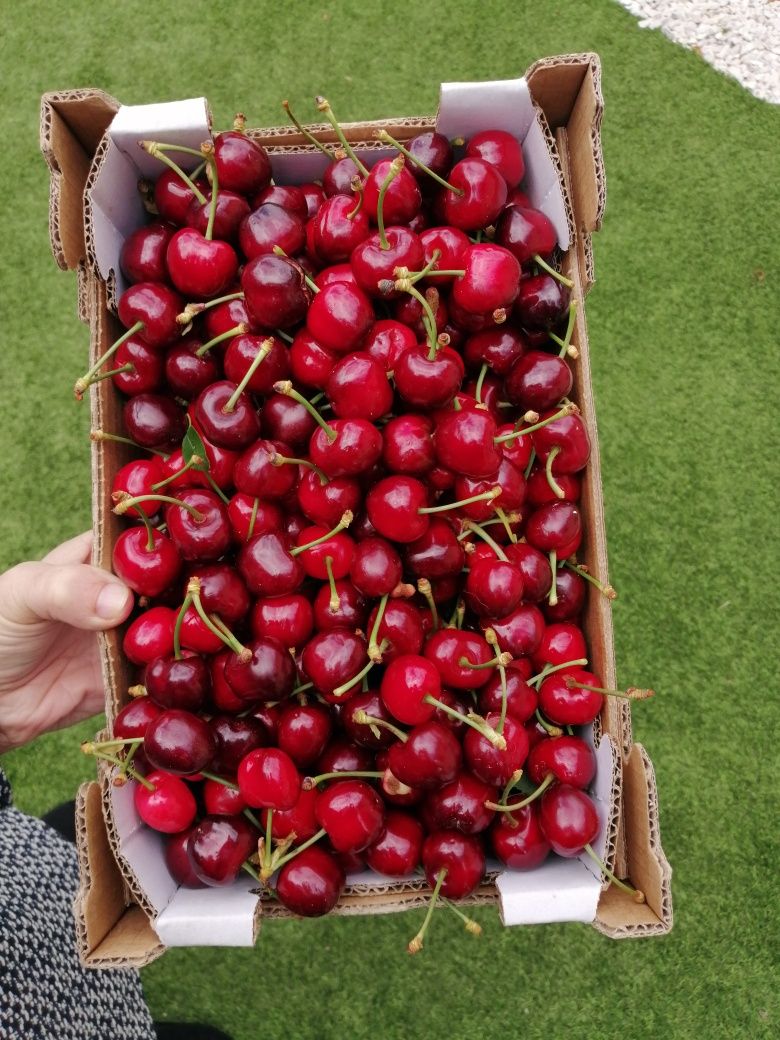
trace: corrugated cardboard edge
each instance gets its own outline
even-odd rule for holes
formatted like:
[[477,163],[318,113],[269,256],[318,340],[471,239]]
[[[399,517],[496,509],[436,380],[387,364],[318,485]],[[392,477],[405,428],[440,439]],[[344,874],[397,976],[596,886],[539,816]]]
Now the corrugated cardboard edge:
[[160,956],[164,951],[144,911],[128,899],[127,890],[109,843],[102,811],[100,785],[94,781],[80,785],[76,801],[76,838],[80,883],[74,902],[74,912],[79,956],[83,966],[93,968],[143,966]]

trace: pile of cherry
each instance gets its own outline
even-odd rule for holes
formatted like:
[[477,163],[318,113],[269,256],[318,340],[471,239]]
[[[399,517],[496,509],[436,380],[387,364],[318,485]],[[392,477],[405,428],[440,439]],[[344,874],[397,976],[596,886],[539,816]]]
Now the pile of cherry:
[[[153,221],[129,235],[120,260],[129,286],[117,303],[125,333],[76,384],[76,396],[107,376],[124,396],[124,431],[93,431],[93,438],[130,442],[137,456],[113,476],[114,510],[129,522],[113,546],[113,569],[139,596],[122,648],[139,675],[107,741],[83,748],[116,765],[115,782],[136,779],[135,804],[145,824],[165,834],[169,870],[182,886],[228,885],[245,869],[297,915],[324,915],[338,903],[348,874],[366,867],[393,879],[424,873],[437,899],[477,929],[451,902],[473,894],[485,876],[487,849],[510,869],[532,870],[551,854],[578,857],[599,836],[599,815],[587,791],[595,773],[595,753],[576,730],[596,720],[605,695],[644,696],[650,691],[609,692],[589,669],[580,618],[589,584],[614,597],[576,558],[583,534],[578,498],[591,443],[571,393],[574,313],[567,280],[555,270],[556,232],[519,188],[525,171],[521,145],[504,131],[487,130],[462,143],[424,132],[402,146],[382,131],[377,136],[397,154],[367,169],[349,147],[324,98],[318,102],[343,144],[331,152],[322,184],[275,185],[267,152],[243,132],[242,120],[204,144],[189,175],[176,160],[191,150],[162,142],[141,142],[162,164],[156,183],[139,186]],[[424,925],[409,947],[421,947]]]

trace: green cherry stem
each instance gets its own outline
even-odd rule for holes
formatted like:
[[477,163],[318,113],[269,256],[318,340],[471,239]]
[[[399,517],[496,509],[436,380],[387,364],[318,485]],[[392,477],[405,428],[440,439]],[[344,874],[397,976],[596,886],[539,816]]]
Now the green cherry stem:
[[565,492],[555,479],[552,470],[552,466],[556,457],[561,452],[561,445],[555,445],[550,452],[545,463],[545,474],[548,485],[558,499],[564,500],[565,496]]
[[200,579],[192,576],[189,580],[187,587],[187,594],[191,599],[192,603],[202,622],[208,629],[237,655],[242,663],[248,663],[252,657],[252,652],[241,644],[223,623],[218,625],[206,612],[200,597]]
[[[568,314],[567,326],[563,340],[555,335],[554,340],[561,348],[558,356],[562,358],[569,352],[571,339],[575,324],[577,303],[574,299],[570,304]],[[571,348],[573,351],[577,348]]]
[[440,628],[438,612],[430,581],[426,578],[420,578],[417,583],[417,591],[425,598],[432,616],[433,631],[437,631]]
[[379,658],[376,660],[369,657],[368,661],[358,673],[346,682],[337,687],[333,691],[334,697],[341,697],[364,679],[375,665],[381,661],[381,657],[389,644],[385,639],[379,645],[378,650]]
[[206,779],[217,783],[231,790],[239,790],[238,785],[222,777],[204,770],[200,770],[200,775]]
[[529,461],[524,472],[524,479],[528,479],[533,468],[536,458],[536,450],[532,447],[530,456]]
[[368,647],[367,651],[369,659],[378,663],[381,662],[382,654],[378,641],[378,635],[389,597],[389,594],[385,594],[380,600],[377,610],[376,616],[370,633]]
[[417,954],[423,947],[423,942],[425,934],[428,928],[439,897],[440,891],[448,872],[446,868],[442,868],[437,874],[436,881],[426,915],[422,925],[418,932],[408,944],[407,950],[411,954]]
[[166,150],[172,150],[200,156],[202,153],[180,146],[164,145],[151,141],[140,141],[140,146],[151,156],[162,162],[176,174],[191,191],[201,205],[205,205],[207,200],[194,181],[177,163],[166,154]]
[[428,507],[422,507],[418,509],[418,514],[435,514],[460,508],[464,506],[483,501],[491,501],[501,495],[502,491],[501,486],[496,486],[487,491],[456,502],[440,505]]
[[509,562],[508,558],[502,547],[484,529],[484,527],[475,521],[466,520],[463,525],[464,529],[475,534],[491,547],[495,553],[498,559],[504,562]]
[[186,594],[181,607],[178,613],[174,628],[173,639],[174,656],[177,661],[182,659],[180,637],[181,639],[181,630],[184,618],[192,603],[192,595]]
[[[320,288],[306,272],[301,269],[307,286],[314,294],[320,293]],[[277,256],[289,258],[285,250],[277,244],[273,246],[272,252]]]
[[255,497],[254,500],[247,533],[246,540],[247,542],[252,539],[256,522],[259,503],[259,498]]
[[310,132],[302,125],[292,111],[288,99],[281,102],[286,115],[301,135],[313,145],[329,159],[332,163],[335,157],[331,151]]
[[518,802],[510,804],[503,804],[490,801],[485,801],[485,807],[494,811],[507,812],[513,812],[523,808],[540,797],[544,792],[555,780],[555,775],[550,771],[535,790],[525,798]]
[[318,475],[322,486],[324,486],[329,483],[328,478],[324,472],[309,459],[282,455],[282,454],[274,452],[269,456],[269,460],[272,465],[278,467],[287,464],[299,465],[310,469]]
[[450,900],[440,895],[439,898],[441,903],[463,922],[465,929],[468,933],[478,937],[482,935],[482,927],[473,919],[469,917],[464,913]]
[[326,422],[312,403],[296,390],[294,389],[291,380],[276,382],[273,387],[274,391],[289,397],[301,404],[309,413],[323,430],[330,442],[336,441],[337,435],[337,431]]
[[374,771],[334,771],[321,774],[311,777],[304,778],[302,785],[302,790],[310,790],[327,780],[347,778],[363,778],[380,779],[384,776],[384,772]]
[[615,875],[606,865],[601,859],[589,843],[584,845],[584,850],[599,868],[602,874],[614,885],[632,896],[635,902],[641,904],[646,903],[646,897],[642,891],[619,879]]
[[547,721],[543,716],[538,708],[535,711],[535,716],[539,724],[549,736],[558,736],[562,735],[563,731],[561,728]]
[[404,167],[405,161],[403,156],[398,156],[391,161],[388,172],[381,185],[378,196],[376,221],[380,245],[380,250],[388,250],[390,246],[385,233],[385,226],[383,209],[385,197],[388,190],[393,181],[400,173]]
[[565,685],[570,689],[582,689],[599,693],[606,696],[630,700],[645,700],[655,696],[655,691],[651,689],[646,689],[634,687],[629,687],[624,691],[620,691],[577,682],[572,676],[567,676],[565,680]]
[[546,262],[538,253],[533,256],[533,261],[540,267],[558,281],[569,289],[573,288],[574,284],[572,280],[566,277]]
[[607,599],[612,600],[617,599],[617,591],[609,584],[604,584],[594,576],[590,574],[586,566],[574,564],[568,561],[564,561],[564,566],[578,574],[601,592]]
[[139,320],[128,329],[106,350],[89,370],[75,382],[73,393],[76,399],[80,401],[89,386],[95,381],[95,377],[99,370],[116,352],[131,337],[144,328],[144,322]]
[[505,738],[488,724],[483,717],[473,712],[464,715],[430,694],[426,694],[423,698],[424,702],[435,706],[446,714],[468,725],[500,750],[505,750],[506,746]]
[[223,414],[228,414],[232,413],[241,396],[250,382],[256,370],[269,354],[273,346],[273,338],[267,338],[261,344],[256,355],[244,376],[228,400],[221,409]]
[[140,451],[147,451],[154,455],[166,459],[168,458],[168,453],[155,449],[147,448],[127,437],[110,433],[99,429],[90,430],[90,440],[97,443],[108,442],[126,444]]
[[551,570],[551,583],[547,599],[549,605],[554,606],[558,604],[557,589],[557,550],[551,550],[549,554],[549,559]]
[[304,545],[295,547],[289,550],[291,556],[295,557],[303,552],[313,548],[327,541],[345,529],[349,527],[354,517],[353,513],[349,510],[345,510],[339,522],[335,527],[325,534]]
[[439,349],[435,314],[428,300],[413,284],[411,278],[401,278],[392,283],[396,291],[406,292],[415,298],[420,304],[426,319],[426,323],[428,331],[429,361],[435,361]]
[[340,600],[334,577],[332,565],[333,561],[332,556],[328,555],[325,559],[326,570],[330,592],[329,608],[332,613],[336,613],[340,608]]
[[213,347],[229,339],[249,333],[249,326],[245,323],[240,323],[215,337],[198,347],[195,352],[195,356],[202,357]]
[[194,507],[174,497],[156,494],[152,495],[131,496],[126,492],[118,492],[111,496],[117,502],[112,511],[117,515],[122,515],[135,506],[144,502],[154,501],[177,506],[185,510],[198,523],[202,522],[205,518],[203,514]]
[[198,470],[206,464],[205,459],[194,453],[181,469],[151,486],[151,490],[156,492],[174,481],[186,472],[192,469]]
[[482,390],[485,377],[489,369],[488,363],[483,363],[477,380],[475,396],[478,404],[482,404]]
[[351,158],[363,176],[367,177],[369,172],[367,168],[361,161],[356,154],[349,143],[341,127],[333,114],[331,107],[327,99],[320,95],[318,95],[315,100],[317,108],[323,114],[334,130],[346,154]]
[[237,300],[244,300],[244,292],[236,292],[212,299],[206,302],[193,302],[187,303],[183,311],[176,318],[177,323],[184,326],[190,325],[193,319],[199,315],[204,311],[220,304]]
[[528,685],[534,685],[539,684],[545,679],[551,675],[567,668],[585,666],[589,663],[587,658],[572,660],[555,665],[547,665],[538,673],[527,680]]
[[353,719],[357,724],[386,729],[387,731],[392,733],[398,740],[404,743],[408,740],[408,734],[404,731],[390,722],[368,714],[368,713],[361,709],[354,713]]
[[383,143],[391,145],[416,166],[421,169],[440,185],[461,197],[464,193],[463,189],[457,188],[441,177],[415,156],[385,130],[381,129],[375,132],[374,136]]
[[212,240],[214,225],[216,214],[219,188],[217,164],[214,155],[214,148],[212,142],[205,142],[202,146],[202,151],[206,159],[210,183],[211,181],[211,195],[208,221],[206,231],[204,236],[206,240]]
[[505,443],[534,432],[539,429],[560,418],[574,413],[578,410],[574,404],[568,402],[552,415],[543,420],[538,421],[529,426],[515,430],[509,433],[498,436],[494,438],[494,443],[499,444]]

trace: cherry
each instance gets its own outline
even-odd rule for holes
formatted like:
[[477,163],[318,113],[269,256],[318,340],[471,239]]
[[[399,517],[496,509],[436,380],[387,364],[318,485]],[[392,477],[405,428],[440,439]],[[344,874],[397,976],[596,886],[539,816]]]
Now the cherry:
[[509,306],[518,294],[521,274],[520,264],[510,252],[501,246],[490,243],[481,243],[468,247],[463,256],[464,275],[455,280],[451,297],[459,307],[476,314],[491,312]]
[[189,489],[180,492],[177,499],[181,505],[168,505],[165,510],[165,518],[171,538],[184,560],[212,561],[220,558],[231,544],[231,531],[227,512],[220,498],[212,491]]
[[260,816],[263,829],[267,828],[270,816],[272,838],[279,843],[292,836],[299,842],[304,842],[315,835],[318,829],[314,808],[318,794],[317,788],[302,788],[294,806],[290,810],[268,809],[263,809]]
[[587,583],[576,571],[565,568],[556,570],[556,586],[555,593],[556,603],[553,607],[548,603],[543,603],[543,608],[547,622],[558,622],[567,621],[579,615],[584,607],[587,590]]
[[123,411],[123,421],[130,437],[141,446],[153,449],[163,449],[172,447],[181,441],[185,431],[184,415],[178,405],[170,398],[155,394],[140,394],[133,397],[125,403]]
[[489,329],[470,336],[464,344],[463,355],[467,364],[474,367],[480,367],[486,363],[493,372],[500,376],[506,376],[523,356],[527,348],[525,338],[513,328],[502,325],[493,329]]
[[264,147],[238,131],[226,131],[217,135],[214,140],[214,155],[220,187],[247,196],[254,196],[270,184],[272,176],[271,162]]
[[395,280],[395,269],[401,267],[414,272],[424,266],[424,255],[422,243],[416,233],[405,227],[389,227],[384,233],[384,244],[382,235],[373,235],[361,242],[352,252],[350,262],[357,284],[369,295],[387,298],[388,294],[383,292],[382,283]]
[[176,396],[191,400],[198,396],[209,384],[220,379],[221,370],[213,352],[200,356],[197,352],[202,345],[201,341],[194,337],[187,337],[169,349],[165,357],[165,378],[170,389]]
[[514,313],[522,325],[530,329],[548,329],[558,323],[568,310],[570,297],[569,291],[555,278],[548,274],[541,274],[524,278],[521,282],[514,308]]
[[242,392],[231,406],[237,387],[233,382],[224,380],[215,382],[204,389],[195,401],[194,414],[198,426],[215,445],[232,450],[239,450],[246,447],[260,435],[260,425],[258,415],[248,396]]
[[345,355],[334,367],[328,378],[325,389],[332,406],[334,414],[340,418],[361,418],[374,422],[392,410],[393,394],[385,370],[379,362],[364,352]]
[[571,392],[573,381],[572,369],[563,358],[537,351],[530,351],[516,363],[507,377],[505,385],[507,397],[525,411],[529,409],[541,412],[551,408],[559,401]]
[[501,618],[512,612],[523,597],[523,578],[518,568],[509,562],[482,559],[475,561],[471,564],[465,587],[468,605],[478,616]]
[[232,246],[223,240],[210,240],[200,231],[191,226],[176,232],[169,242],[166,253],[166,261],[171,281],[184,296],[198,299],[221,295],[233,281],[238,271],[238,259]]
[[380,693],[383,703],[394,718],[407,725],[417,725],[430,719],[434,712],[436,705],[425,698],[438,699],[441,691],[441,680],[435,665],[423,657],[413,654],[402,654],[388,664],[381,682]]
[[191,775],[207,767],[213,758],[216,748],[214,738],[208,725],[202,718],[188,711],[177,709],[167,709],[151,722],[146,732],[144,743],[144,752],[152,767],[178,775]]
[[315,635],[305,646],[302,656],[302,666],[305,673],[314,685],[315,689],[331,703],[339,703],[340,699],[356,692],[356,687],[352,687],[341,694],[335,692],[355,677],[366,662],[366,641],[360,636],[347,630],[337,629]]
[[562,784],[553,786],[542,795],[539,812],[539,822],[542,832],[554,851],[562,857],[571,858],[578,856],[596,839],[600,830],[600,822],[597,810],[591,798],[582,791],[572,786]]
[[443,629],[430,635],[425,645],[424,654],[427,659],[434,664],[444,685],[458,689],[476,689],[488,682],[491,675],[490,668],[478,666],[487,664],[494,656],[492,649],[483,637],[476,633],[457,629]]
[[[499,749],[493,744],[473,729],[469,728],[463,738],[463,749],[468,769],[479,779],[494,786],[503,787],[508,783],[516,771],[522,767],[529,752],[529,740],[522,723],[508,714],[500,731],[506,743],[505,749]],[[498,731],[500,724],[500,713],[489,713],[486,719],[489,726]]]
[[557,782],[583,789],[587,788],[593,780],[596,770],[596,759],[592,747],[579,737],[563,735],[543,739],[535,745],[528,756],[527,771],[530,778],[535,784],[539,784],[552,772]]
[[227,298],[223,303],[210,307],[204,313],[205,332],[208,339],[213,339],[233,330],[240,325],[251,325],[250,317],[243,298],[240,296],[236,299]]
[[195,799],[190,789],[184,781],[164,771],[155,770],[147,775],[145,784],[138,783],[134,792],[134,805],[144,823],[155,830],[165,833],[173,834],[184,830],[190,826],[195,818],[197,808]]
[[261,501],[253,497],[239,492],[232,497],[227,507],[228,514],[234,535],[237,540],[246,542],[255,536],[273,531],[280,532],[283,522],[281,509],[275,504]]
[[[575,473],[584,468],[590,456],[590,442],[587,430],[581,418],[576,414],[568,414],[557,418],[536,430],[532,435],[533,444],[540,462],[545,464],[551,456],[550,469],[553,474],[568,474]],[[548,417],[543,415],[542,420]]]
[[507,183],[495,166],[479,158],[468,157],[459,162],[451,169],[448,180],[451,187],[444,191],[442,201],[443,215],[446,223],[465,231],[475,231],[494,223],[507,200]]
[[371,770],[373,766],[373,755],[364,747],[358,746],[346,740],[335,738],[329,744],[318,762],[316,767],[318,775],[336,772],[347,772],[351,773]]
[[203,606],[208,614],[217,613],[222,621],[229,625],[235,625],[245,617],[249,609],[250,601],[246,586],[237,571],[225,562],[195,567],[190,574],[200,580],[200,598]]
[[176,708],[195,713],[202,707],[208,695],[211,685],[209,670],[204,660],[196,655],[180,659],[165,657],[157,658],[147,666],[144,678],[144,683],[148,695],[155,703],[164,708]]
[[182,307],[181,298],[165,284],[154,282],[140,282],[127,289],[118,300],[117,313],[122,324],[128,329],[139,325],[135,332],[148,346],[158,349],[168,346],[180,336],[181,328],[176,319]]
[[362,851],[378,839],[384,824],[384,810],[382,802],[374,789],[361,779],[345,779],[332,782],[318,797],[315,803],[315,815],[320,826],[326,831],[331,844],[337,852],[353,853]]
[[335,352],[327,350],[304,328],[298,331],[290,348],[289,357],[291,373],[296,382],[304,386],[324,389],[331,372],[336,362],[337,356]]
[[297,491],[298,504],[306,517],[314,523],[329,529],[336,525],[345,512],[352,512],[358,508],[361,498],[360,486],[354,479],[347,477],[339,477],[328,480],[314,469],[302,469]]
[[[348,572],[354,549],[354,543],[342,529],[341,523],[331,531],[318,526],[304,528],[298,536],[296,552],[307,575],[322,581],[328,580],[330,576],[337,579],[345,577]],[[351,522],[351,514],[347,514],[348,518]]]
[[165,863],[171,875],[179,886],[187,888],[203,888],[203,884],[195,873],[189,855],[189,842],[195,828],[192,827],[177,834],[169,836],[165,844],[164,851]]
[[[181,178],[178,173],[170,169],[165,169],[155,181],[154,190],[154,202],[160,216],[164,220],[180,226],[185,224],[190,205],[196,197],[191,188]],[[200,194],[209,187],[204,179],[198,179],[194,183]]]
[[489,625],[494,631],[500,646],[514,657],[528,656],[535,651],[539,644],[544,628],[544,618],[539,608],[533,604],[523,603],[513,611],[501,619],[491,619]]
[[450,727],[433,719],[417,725],[402,739],[390,746],[388,754],[388,766],[397,780],[414,787],[439,787],[455,778],[461,770],[462,762],[460,742]]
[[565,501],[557,501],[538,507],[527,519],[524,532],[529,543],[539,550],[550,553],[556,553],[559,558],[564,559],[576,552],[582,537],[582,526],[581,515],[576,505]]
[[[215,213],[212,230],[212,238],[232,243],[237,242],[239,229],[242,222],[250,213],[249,205],[244,197],[220,187],[215,204]],[[186,215],[186,224],[207,236],[212,206],[212,191],[205,193],[205,200],[202,204],[197,198],[193,198]]]
[[[536,691],[526,681],[513,662],[505,671],[506,699],[506,707],[507,715],[522,723],[527,722],[535,713],[538,702]],[[495,675],[479,692],[479,709],[484,714],[501,712],[503,701],[503,685],[500,675]]]
[[203,786],[201,794],[205,811],[210,816],[230,816],[241,813],[246,808],[246,804],[239,791],[233,789],[220,782],[207,779]]
[[314,846],[304,850],[282,866],[276,884],[276,896],[286,908],[303,917],[321,916],[330,912],[338,902],[345,885],[345,875],[343,869],[334,857],[320,848]]
[[457,473],[476,478],[488,478],[495,474],[501,460],[501,454],[493,440],[497,433],[495,420],[485,411],[465,409],[445,413],[436,423],[433,438],[437,458],[440,464]]
[[305,644],[311,635],[314,625],[312,605],[306,596],[296,593],[289,593],[284,595],[259,598],[253,605],[251,617],[251,626],[255,638],[268,637],[287,647],[299,648]]
[[305,216],[309,218],[313,217],[324,202],[326,198],[325,192],[320,184],[312,182],[308,182],[297,186],[297,189],[303,197],[306,208]]
[[561,499],[577,503],[581,494],[581,483],[579,476],[570,474],[556,474],[554,478],[555,488],[551,487],[544,466],[535,465],[532,469],[527,482],[527,496],[529,504],[536,506]]
[[140,595],[151,597],[160,596],[176,579],[181,569],[181,558],[172,541],[155,529],[147,530],[143,527],[135,527],[122,532],[116,540],[112,554],[112,569],[133,591]]
[[534,666],[539,669],[546,665],[558,665],[579,659],[587,657],[587,649],[584,635],[579,626],[569,623],[553,623],[546,627],[539,644],[532,656]]
[[[265,400],[261,418],[261,426],[263,434],[270,439],[285,442],[294,450],[306,448],[316,424],[304,406],[291,398],[272,392]],[[288,364],[290,359],[290,352],[287,353]]]
[[311,461],[321,469],[329,477],[355,476],[371,469],[381,456],[382,448],[382,437],[380,431],[366,419],[336,419],[327,424],[330,434],[321,427],[316,430],[310,442],[309,449]]
[[[250,392],[265,396],[271,394],[275,383],[288,377],[290,368],[287,349],[281,341],[273,337],[263,337],[244,334],[237,336],[231,340],[224,357],[224,369],[226,378],[239,385],[249,376],[244,388]],[[260,363],[256,367],[254,364],[261,349],[264,355]]]
[[342,263],[332,265],[322,268],[314,277],[314,282],[318,289],[324,289],[326,286],[335,282],[345,282],[357,286],[358,284],[355,278],[353,269],[350,263]]
[[[253,198],[253,206],[257,208],[267,203],[271,203],[286,209],[305,220],[309,216],[307,200],[307,195],[298,186],[288,185],[276,185],[272,183]],[[309,192],[313,190],[317,193],[320,202],[324,200],[324,194],[318,185],[312,184],[306,186]]]
[[491,129],[476,133],[467,142],[465,154],[470,157],[480,158],[496,167],[510,189],[518,187],[525,173],[525,164],[520,143],[512,134],[502,130]]
[[416,818],[408,813],[396,810],[386,813],[383,830],[378,838],[365,851],[366,863],[371,870],[389,877],[404,877],[413,873],[420,863],[424,832],[422,826]]
[[301,790],[301,780],[294,762],[287,753],[277,748],[268,747],[251,750],[242,760],[237,770],[237,780],[241,793],[248,805],[258,808],[289,810],[296,804]]
[[356,348],[374,321],[374,313],[370,300],[360,288],[344,282],[336,282],[327,286],[314,296],[306,316],[306,330],[324,347],[337,353],[348,353]]
[[469,895],[478,887],[484,875],[486,866],[484,851],[480,840],[472,835],[450,831],[436,831],[426,836],[422,850],[422,862],[427,881],[433,887],[443,873],[444,878],[441,884],[441,893],[447,898],[462,899]]
[[279,247],[287,256],[295,256],[303,250],[305,243],[305,227],[304,218],[292,211],[272,202],[267,202],[260,205],[243,219],[239,231],[239,242],[241,249],[248,260],[264,255],[272,254]]
[[362,343],[362,350],[370,356],[381,363],[386,371],[392,372],[400,356],[407,349],[416,345],[417,337],[409,327],[401,322],[390,319],[381,319],[373,324],[365,336]]
[[[162,460],[156,456],[146,459],[138,459],[124,465],[115,475],[112,485],[112,496],[114,500],[122,496],[117,493],[125,492],[133,498],[153,495],[153,485],[165,478],[165,472]],[[141,512],[147,516],[152,516],[158,511],[159,503],[155,501],[140,501],[130,512],[130,516],[138,516]]]
[[303,705],[288,704],[283,707],[278,727],[277,738],[279,748],[288,754],[298,768],[305,768],[314,764],[325,749],[331,734],[331,714],[324,707],[315,703]]
[[592,690],[567,685],[567,679],[589,686],[600,686],[599,679],[591,673],[575,667],[570,669],[551,675],[542,682],[539,691],[539,707],[546,717],[558,725],[589,725],[598,717],[603,705],[603,694]]
[[167,224],[160,222],[154,222],[132,231],[124,241],[120,253],[120,266],[126,278],[131,282],[166,282],[168,278],[165,257],[167,245],[173,233],[173,229]]
[[161,714],[162,709],[148,697],[140,697],[133,700],[122,708],[115,718],[113,726],[113,734],[115,739],[143,738],[149,724]]
[[155,606],[141,614],[130,624],[124,636],[122,646],[124,655],[135,665],[145,665],[158,657],[173,653],[173,631],[177,616],[175,611],[165,606]]
[[184,614],[179,634],[181,646],[195,653],[209,655],[217,653],[223,648],[224,644],[221,637],[205,624],[194,606],[190,605]]
[[234,775],[237,771],[241,761],[249,752],[263,746],[266,742],[265,729],[259,721],[250,716],[236,717],[229,715],[215,715],[208,722],[215,740],[216,749],[213,764],[217,772]]
[[234,480],[236,488],[245,494],[271,500],[282,498],[295,487],[297,480],[297,468],[293,465],[276,465],[277,456],[292,457],[291,448],[281,442],[259,439],[250,445],[238,459],[234,472]]
[[551,848],[540,827],[538,808],[534,802],[512,813],[499,813],[499,817],[490,832],[490,839],[494,853],[505,865],[515,870],[533,870],[546,860]]
[[393,541],[406,543],[415,541],[424,535],[430,523],[428,515],[419,511],[428,505],[428,493],[424,484],[415,478],[402,476],[393,476],[380,481],[373,486],[366,497],[366,508],[372,524],[381,535]]
[[306,316],[311,294],[306,285],[303,270],[293,261],[286,257],[270,254],[256,257],[245,265],[241,274],[241,288],[245,295],[245,304],[251,320],[259,327],[265,329],[287,329],[299,323]]
[[[408,223],[419,211],[422,201],[420,190],[414,177],[405,167],[394,166],[400,159],[380,159],[369,173],[363,187],[363,204],[368,215],[376,222],[378,217],[378,205],[383,182],[388,181],[383,197],[382,214],[384,221],[387,225],[402,225]],[[390,178],[391,173],[395,174]]]
[[549,562],[546,556],[537,549],[525,542],[518,542],[505,547],[506,554],[510,560],[518,569],[522,576],[524,590],[523,594],[526,601],[537,603],[548,596],[552,579],[552,574]]
[[358,713],[363,713],[371,719],[378,719],[384,722],[390,722],[392,717],[387,711],[378,691],[369,690],[358,693],[343,706],[340,715],[340,723],[349,737],[356,743],[366,748],[377,750],[389,747],[395,739],[393,733],[388,729],[372,723],[360,721]]
[[423,535],[407,546],[405,554],[406,565],[413,575],[435,579],[459,575],[463,568],[465,560],[465,552],[452,527],[445,519],[434,517]]
[[253,851],[256,842],[254,829],[243,815],[205,816],[191,834],[188,851],[194,872],[201,881],[210,886],[229,885],[237,878],[243,864]]
[[160,388],[163,378],[163,360],[158,351],[149,347],[138,337],[132,336],[118,347],[114,356],[114,368],[111,376],[114,386],[127,396],[152,393]]
[[539,256],[549,261],[557,244],[557,237],[554,227],[545,214],[536,209],[517,205],[508,206],[503,212],[496,227],[496,241],[511,251],[523,266]]
[[423,821],[428,831],[440,829],[453,829],[466,834],[476,834],[485,831],[495,817],[495,812],[486,808],[485,802],[493,800],[497,794],[497,788],[481,781],[469,774],[464,772],[450,782],[430,793],[427,797],[422,810]]
[[367,613],[367,602],[351,582],[344,580],[333,581],[333,588],[326,584],[321,587],[315,598],[313,605],[314,620],[317,630],[324,631],[339,628],[360,629],[365,625]]
[[296,591],[302,583],[305,575],[302,565],[289,551],[289,540],[287,536],[275,531],[270,531],[253,538],[240,551],[237,563],[239,571],[251,592],[257,596],[286,595]]
[[383,432],[383,463],[391,472],[420,476],[428,472],[437,462],[431,437],[433,426],[429,416],[410,413],[392,418],[385,426]]
[[370,235],[370,227],[368,213],[355,199],[350,190],[346,193],[338,193],[326,200],[309,223],[311,241],[318,259],[325,263],[333,264],[347,261],[356,247]]
[[247,701],[276,701],[286,698],[291,694],[295,684],[295,667],[291,657],[281,644],[275,640],[265,636],[253,640],[246,645],[251,654],[250,660],[242,660],[242,656],[234,653],[227,660],[225,666],[225,678],[236,694]]
[[350,565],[350,578],[356,589],[369,597],[382,597],[392,592],[401,580],[402,574],[402,567],[400,558],[394,547],[385,539],[377,537],[369,537],[356,544]]
[[354,189],[352,185],[356,178],[360,178],[361,172],[353,159],[343,154],[333,160],[323,173],[322,184],[325,195],[331,197],[340,194],[351,195]]
[[394,374],[397,391],[409,405],[421,408],[437,408],[449,404],[459,388],[464,372],[463,362],[458,354],[449,347],[442,347],[432,353],[428,343],[421,343],[405,350],[398,359],[395,366]]

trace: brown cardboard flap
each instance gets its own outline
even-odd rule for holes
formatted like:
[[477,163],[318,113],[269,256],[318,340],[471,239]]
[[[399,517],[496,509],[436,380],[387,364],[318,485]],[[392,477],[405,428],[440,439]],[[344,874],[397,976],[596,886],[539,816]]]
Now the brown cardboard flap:
[[83,215],[83,193],[93,155],[102,136],[120,105],[114,98],[100,90],[75,90],[44,94],[41,103],[40,126],[40,146],[50,170],[50,202],[49,225],[52,250],[58,265],[64,269],[73,269],[86,257]]

